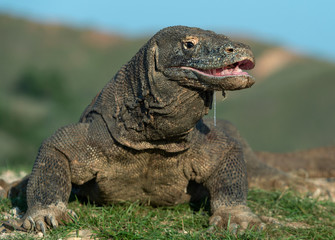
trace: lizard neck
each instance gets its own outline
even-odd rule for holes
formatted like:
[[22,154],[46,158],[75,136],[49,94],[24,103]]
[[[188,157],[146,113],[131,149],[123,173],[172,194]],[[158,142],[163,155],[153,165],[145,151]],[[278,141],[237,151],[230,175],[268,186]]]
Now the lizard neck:
[[121,69],[109,83],[104,88],[83,114],[81,121],[84,121],[91,112],[97,112],[103,117],[113,138],[122,145],[138,150],[155,149],[160,149],[169,152],[179,152],[188,149],[193,142],[194,128],[197,122],[207,113],[212,101],[212,92],[198,91],[181,86],[175,81],[170,80],[157,70],[152,56],[148,55],[149,50],[144,47],[125,65]]
[[[139,81],[139,78],[146,78],[146,76],[140,74],[136,74],[136,80],[133,74],[127,74],[133,71],[126,68],[119,73],[123,80],[115,79],[116,88],[118,91],[116,94],[118,102],[117,104],[118,112],[114,113],[118,116],[113,119],[114,124],[112,134],[115,139],[122,144],[139,150],[156,148],[171,152],[178,152],[186,150],[192,144],[194,129],[197,122],[207,113],[212,101],[212,92],[196,91],[180,86],[174,81],[169,80],[158,72],[151,81]],[[123,79],[127,79],[126,83]],[[118,90],[122,89],[122,93]]]

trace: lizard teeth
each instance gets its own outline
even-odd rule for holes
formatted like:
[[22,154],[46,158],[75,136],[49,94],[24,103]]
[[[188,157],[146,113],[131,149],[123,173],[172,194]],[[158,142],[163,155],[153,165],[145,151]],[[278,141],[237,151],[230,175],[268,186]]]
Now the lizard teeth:
[[198,69],[190,67],[182,67],[180,68],[187,69],[200,73],[200,74],[212,77],[223,77],[230,76],[245,75],[249,75],[248,73],[243,71],[244,70],[248,70],[253,68],[255,64],[251,61],[246,59],[241,61],[230,64],[221,68],[205,69]]
[[243,72],[237,65],[233,67],[230,67],[233,65],[230,65],[227,67],[215,69],[212,69],[203,71],[203,73],[208,74],[206,75],[218,76],[222,76],[242,74],[243,75],[248,73]]

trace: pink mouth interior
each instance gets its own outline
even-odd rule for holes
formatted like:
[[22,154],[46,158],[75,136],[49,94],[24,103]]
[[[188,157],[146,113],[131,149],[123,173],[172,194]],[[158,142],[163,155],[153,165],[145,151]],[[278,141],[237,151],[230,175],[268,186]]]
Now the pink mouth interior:
[[233,68],[224,68],[212,69],[203,71],[203,73],[208,74],[206,75],[220,76],[237,75],[248,75],[248,73],[247,72],[243,72],[242,69],[239,68],[239,66],[237,66]]
[[[253,68],[254,67],[254,63],[249,60],[244,60],[227,66],[223,68],[211,69],[204,70],[196,69],[192,69],[205,75],[212,76],[216,76],[218,77],[227,76],[245,75],[249,75],[248,73],[243,71],[244,70],[248,70]],[[181,67],[186,69],[188,68],[189,69],[191,68],[185,67]]]

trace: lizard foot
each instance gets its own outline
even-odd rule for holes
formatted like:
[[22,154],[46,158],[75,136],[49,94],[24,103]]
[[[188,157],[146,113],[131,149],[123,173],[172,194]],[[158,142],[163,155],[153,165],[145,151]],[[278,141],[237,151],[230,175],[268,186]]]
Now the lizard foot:
[[45,236],[47,229],[53,228],[57,228],[58,226],[71,221],[78,218],[74,211],[67,209],[65,203],[58,203],[55,205],[51,205],[44,207],[34,207],[28,210],[24,217],[19,222],[22,223],[22,227],[28,231],[33,231],[33,230],[42,232]]
[[210,218],[209,223],[211,225],[209,229],[211,231],[216,227],[228,229],[231,233],[243,233],[246,229],[251,227],[255,227],[260,230],[265,229],[265,224],[261,221],[259,217],[253,213],[247,206],[241,205],[235,206],[228,206],[230,207],[223,206],[217,209],[214,213]]

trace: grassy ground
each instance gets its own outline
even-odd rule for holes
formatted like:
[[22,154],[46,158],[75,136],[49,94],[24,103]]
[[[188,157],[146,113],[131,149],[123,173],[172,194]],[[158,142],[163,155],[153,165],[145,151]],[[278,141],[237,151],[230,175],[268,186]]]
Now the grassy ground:
[[[289,191],[283,192],[271,192],[260,190],[251,190],[249,194],[248,204],[258,215],[263,216],[263,219],[275,219],[278,224],[268,224],[267,229],[263,231],[248,230],[244,234],[236,236],[223,229],[212,232],[207,232],[208,224],[208,213],[202,209],[199,211],[195,212],[186,204],[173,207],[166,207],[154,208],[133,203],[120,204],[106,207],[98,207],[93,205],[82,204],[77,201],[71,202],[69,207],[78,213],[79,219],[73,223],[48,232],[47,239],[56,239],[80,236],[86,231],[86,237],[105,239],[334,239],[335,233],[335,204],[331,202],[323,202],[308,198],[298,196],[293,192]],[[8,211],[11,207],[10,201],[3,200],[0,204],[0,212]],[[21,234],[17,234],[12,239],[33,239],[34,235]]]

